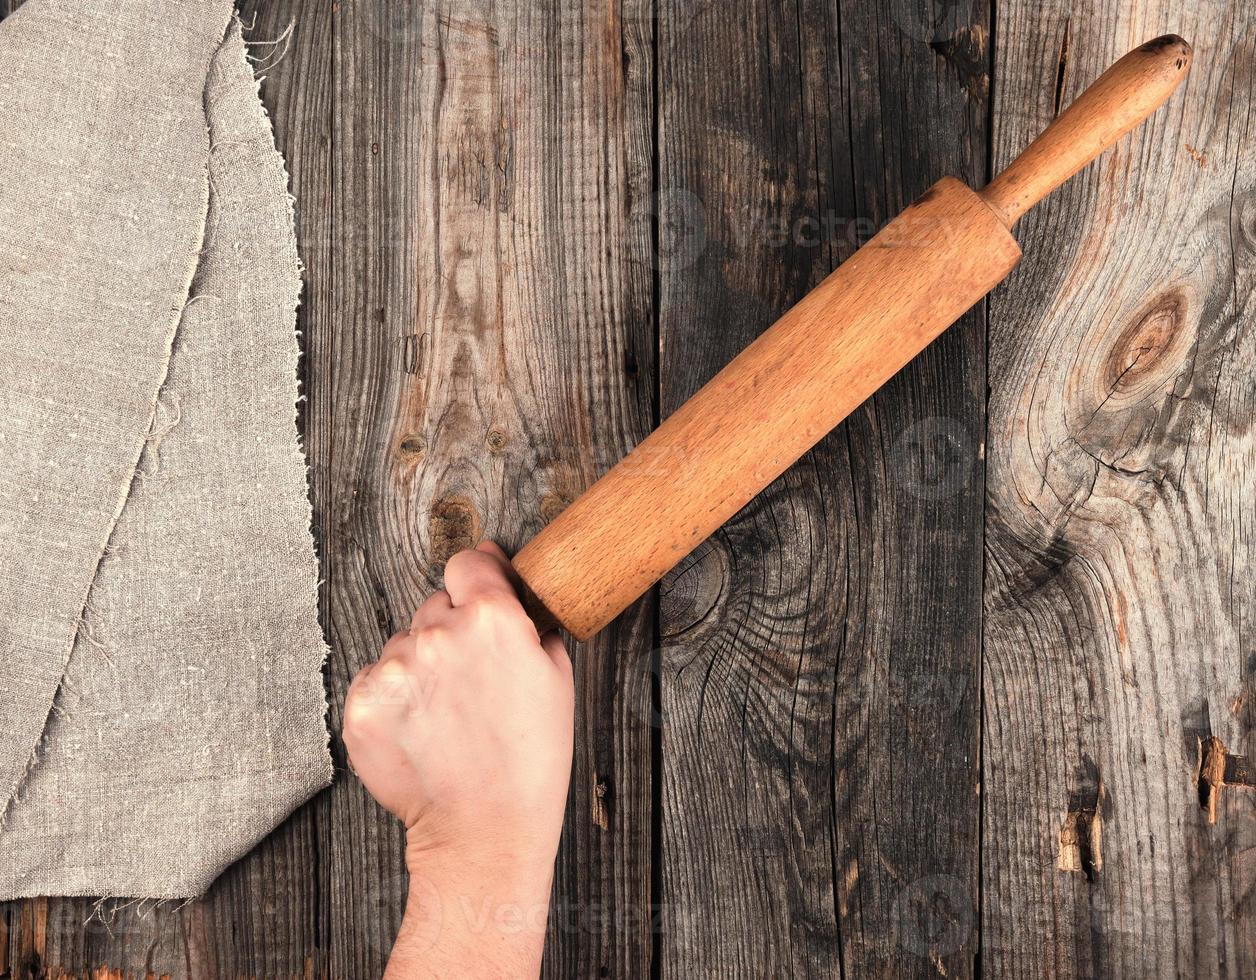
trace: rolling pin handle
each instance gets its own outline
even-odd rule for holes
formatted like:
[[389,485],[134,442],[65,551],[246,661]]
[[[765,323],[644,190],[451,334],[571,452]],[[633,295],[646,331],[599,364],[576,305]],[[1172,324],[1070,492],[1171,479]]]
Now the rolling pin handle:
[[1192,63],[1192,46],[1178,35],[1168,34],[1145,43],[1116,62],[1077,99],[1003,172],[981,192],[981,196],[1009,229],[1038,202],[1120,140],[1166,102],[1185,77]]

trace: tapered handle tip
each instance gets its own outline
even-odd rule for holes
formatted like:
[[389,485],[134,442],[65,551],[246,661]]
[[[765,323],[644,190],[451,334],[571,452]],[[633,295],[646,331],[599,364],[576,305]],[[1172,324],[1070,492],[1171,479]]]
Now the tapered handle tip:
[[1167,70],[1171,65],[1171,70],[1176,73],[1186,70],[1190,65],[1193,58],[1193,49],[1190,43],[1177,34],[1166,34],[1145,43],[1138,48],[1138,52],[1162,62]]
[[1193,47],[1177,34],[1166,34],[1143,44],[1129,52],[1095,81],[1078,99],[1058,116],[1038,139],[982,191],[982,197],[1010,228],[1027,210],[1145,120],[1171,97],[1191,67]]

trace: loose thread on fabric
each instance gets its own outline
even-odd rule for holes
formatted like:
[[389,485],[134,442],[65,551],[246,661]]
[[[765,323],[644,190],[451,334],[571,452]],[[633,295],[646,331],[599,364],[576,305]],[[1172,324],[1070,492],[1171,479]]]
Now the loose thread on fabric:
[[[161,447],[164,440],[182,422],[182,405],[177,393],[164,391],[158,396],[157,406],[149,432],[146,438],[146,445],[149,462],[145,477],[159,473],[161,469]],[[159,422],[158,417],[163,411],[169,416],[166,420]]]
[[[258,73],[269,72],[279,65],[287,55],[294,33],[295,21],[290,21],[284,31],[276,38],[272,40],[247,40],[247,48],[259,47],[270,47],[274,49],[271,53],[263,58],[254,58],[251,53],[245,55]],[[256,24],[256,15],[253,23]]]

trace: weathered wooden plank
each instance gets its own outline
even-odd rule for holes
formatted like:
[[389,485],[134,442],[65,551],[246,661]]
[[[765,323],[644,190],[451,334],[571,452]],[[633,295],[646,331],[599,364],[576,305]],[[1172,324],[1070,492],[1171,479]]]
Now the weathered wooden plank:
[[[663,599],[664,900],[670,930],[663,947],[663,975],[971,975],[976,945],[980,616],[980,552],[983,319],[970,315],[670,577]],[[944,173],[979,180],[985,165],[988,12],[985,3],[948,4],[933,17],[906,3],[760,2],[736,6],[667,3],[660,27],[663,409],[669,412],[865,238]]]
[[[548,37],[557,55],[550,65],[520,56],[514,86],[527,95],[527,142],[516,150],[517,179],[534,193],[518,199],[513,226],[546,228],[540,261],[520,251],[515,263],[535,296],[516,315],[544,330],[544,337],[519,339],[534,350],[520,352],[528,362],[538,354],[558,359],[557,371],[541,372],[547,438],[556,449],[531,499],[543,522],[648,434],[656,416],[657,372],[651,226],[646,208],[654,172],[653,116],[654,0],[567,0],[545,6],[523,0],[529,32]],[[653,906],[654,694],[650,670],[655,647],[656,602],[649,596],[600,637],[573,650],[577,665],[576,757],[555,886],[554,909],[545,957],[546,977],[643,977],[650,973],[655,917]],[[510,542],[521,544],[539,522],[528,514]],[[541,28],[558,14],[558,30]],[[523,461],[517,473],[537,474]]]
[[[515,545],[645,433],[653,414],[653,335],[648,223],[631,206],[647,197],[651,166],[649,132],[653,25],[648,6],[628,0],[622,6],[567,2],[556,18],[526,2],[501,9],[430,3],[399,9],[372,1],[340,5],[332,44],[331,8],[301,9],[290,45],[276,49],[267,99],[294,176],[309,283],[301,324],[307,340],[308,433],[317,529],[327,585],[323,614],[332,642],[333,726],[349,679],[436,581],[445,556],[480,532]],[[399,832],[352,780],[345,779],[224,879],[207,900],[180,911],[173,937],[140,917],[125,931],[161,970],[177,951],[189,975],[378,975],[398,925],[404,889]],[[649,968],[650,882],[650,604],[644,603],[622,626],[580,655],[581,735],[547,963],[555,974],[638,975]],[[86,903],[57,900],[71,970],[144,968],[73,924]],[[19,955],[48,953],[49,902],[17,908]],[[258,34],[295,16],[290,4],[260,5]]]
[[1026,263],[991,302],[987,615],[983,966],[999,977],[1249,977],[1256,974],[1255,798],[1250,790],[1224,788],[1211,826],[1196,781],[1201,740],[1214,736],[1238,756],[1252,753],[1254,675],[1251,506],[1256,459],[1250,367],[1256,348],[1251,287],[1256,276],[1255,8],[1244,2],[1079,3],[1069,0],[1011,0],[998,5],[995,157],[1003,165],[1090,80],[1128,48],[1170,29],[1195,42],[1195,65],[1183,90],[1151,122],[1021,223]]
[[[852,491],[842,549],[848,566],[861,568],[848,587],[858,607],[848,604],[836,699],[838,720],[833,776],[839,808],[837,835],[844,947],[852,975],[972,977],[977,953],[981,600],[981,523],[985,435],[984,310],[979,306],[924,353],[846,426]],[[879,227],[945,173],[979,187],[986,176],[990,5],[978,0],[943,4],[842,4],[844,87],[851,109],[853,214]]]
[[[557,4],[428,1],[416,4],[342,3],[335,18],[336,100],[334,131],[334,326],[311,340],[310,449],[328,464],[315,478],[327,564],[335,726],[346,682],[439,581],[444,559],[484,535],[515,548],[648,430],[653,404],[648,226],[629,225],[631,194],[648,184],[650,165],[642,127],[648,111],[646,26],[618,3],[570,0]],[[616,630],[576,653],[579,717],[571,809],[558,871],[555,926],[546,954],[547,970],[558,975],[641,974],[648,960],[650,746],[648,684],[634,683],[650,645],[649,606],[644,604]],[[319,844],[332,905],[329,971],[334,976],[377,976],[397,922],[404,886],[399,833],[354,782],[347,780],[331,794],[329,825]]]

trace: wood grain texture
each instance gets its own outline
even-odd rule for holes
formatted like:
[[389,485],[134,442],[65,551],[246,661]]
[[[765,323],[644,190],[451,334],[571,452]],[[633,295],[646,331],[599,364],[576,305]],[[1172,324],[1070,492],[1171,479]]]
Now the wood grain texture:
[[1028,216],[1019,229],[1027,261],[991,302],[989,493],[987,519],[983,968],[999,977],[1249,977],[1256,974],[1256,870],[1252,863],[1256,800],[1250,791],[1224,788],[1211,826],[1196,782],[1201,740],[1216,736],[1237,755],[1251,755],[1253,675],[1252,506],[1256,456],[1251,382],[1256,181],[1253,87],[1255,11],[1250,4],[1162,0],[1135,5],[1011,0],[999,4],[995,159],[1005,163],[1084,83],[1130,45],[1169,29],[1191,38],[1197,57],[1188,83],[1146,127]]
[[[671,920],[661,963],[663,976],[971,976],[977,938],[977,783],[982,407],[982,317],[972,314],[943,338],[670,576],[663,593],[664,906]],[[878,228],[946,172],[977,182],[984,178],[987,11],[983,4],[946,5],[935,20],[909,4],[803,3],[667,4],[660,22],[663,408],[668,413]]]
[[[971,313],[668,577],[659,602],[660,652],[649,599],[596,645],[580,651],[578,753],[545,971],[552,977],[1247,977],[1256,972],[1256,791],[1236,785],[1255,750],[1251,511],[1256,215],[1253,12],[1238,1],[1001,0],[996,24],[985,1],[844,0],[457,2],[249,0],[243,11],[256,39],[295,29],[262,90],[292,174],[307,287],[302,309],[306,433],[332,659],[333,727],[348,679],[438,580],[444,554],[480,532],[518,546],[865,239],[947,172],[980,186],[989,149],[1001,167],[1118,55],[1167,29],[1193,41],[1197,60],[1183,91],[1149,126],[1021,223],[1026,262],[989,305],[989,431],[986,435],[985,315]],[[46,899],[0,905],[0,977],[378,977],[405,893],[398,832],[346,772],[223,878],[206,899],[177,909]]]
[[[628,5],[581,0],[550,9],[527,1],[438,0],[406,5],[361,0],[342,3],[335,19],[333,242],[334,326],[312,340],[310,450],[326,467],[315,486],[328,570],[335,728],[345,684],[439,583],[446,558],[486,536],[515,549],[648,431],[653,412],[648,228],[630,224],[630,200],[649,184],[648,79],[640,68],[648,24]],[[640,975],[649,959],[650,685],[635,683],[652,642],[648,602],[597,643],[572,651],[577,666],[578,750],[545,965],[552,975]],[[377,976],[387,953],[403,897],[400,835],[353,779],[334,788],[325,851],[333,907],[328,968],[333,976]]]

